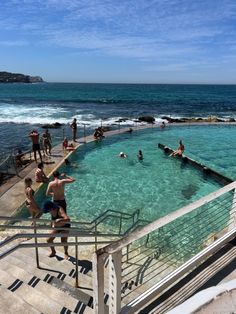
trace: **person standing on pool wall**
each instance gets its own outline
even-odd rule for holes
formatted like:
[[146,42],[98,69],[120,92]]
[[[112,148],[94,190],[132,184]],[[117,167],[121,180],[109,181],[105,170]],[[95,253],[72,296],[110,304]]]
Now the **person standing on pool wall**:
[[[55,228],[60,228],[58,227],[64,228],[68,228],[66,229],[53,229],[51,232],[52,236],[48,238],[47,241],[49,243],[53,243],[54,239],[53,235],[57,233],[61,233],[65,235],[61,238],[61,242],[63,243],[67,243],[67,241],[70,225],[70,217],[67,215],[62,207],[57,205],[56,203],[51,201],[47,201],[44,205],[43,210],[42,208],[43,213],[51,213],[52,227]],[[63,258],[68,259],[69,257],[68,251],[68,247],[66,244],[64,247],[64,253],[65,257]],[[51,252],[48,257],[53,257],[56,255],[56,251],[54,246],[51,246]]]
[[[67,184],[71,183],[75,181],[75,179],[65,174],[64,173],[60,175],[61,174],[57,171],[54,171],[53,174],[54,180],[49,183],[47,188],[46,195],[47,196],[52,196],[53,198],[54,203],[55,203],[60,206],[62,206],[65,212],[66,212],[67,208],[67,205],[65,199],[65,184]],[[60,177],[63,177],[61,180]]]
[[72,138],[74,142],[76,142],[77,132],[77,122],[76,118],[74,118],[72,124],[71,122],[70,126],[72,130]]
[[42,162],[42,157],[40,149],[39,138],[39,134],[36,130],[32,130],[29,134],[30,139],[31,137],[32,143],[32,149],[34,154],[34,158],[37,163],[36,151],[37,152],[38,152],[41,162]]

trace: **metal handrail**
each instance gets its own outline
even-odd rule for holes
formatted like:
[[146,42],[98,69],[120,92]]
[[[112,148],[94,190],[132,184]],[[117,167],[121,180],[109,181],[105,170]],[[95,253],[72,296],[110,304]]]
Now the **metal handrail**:
[[200,199],[169,214],[147,225],[136,230],[121,240],[102,249],[98,250],[97,255],[106,253],[111,254],[120,250],[126,246],[130,244],[135,240],[139,238],[143,237],[156,230],[168,224],[178,218],[186,214],[191,212],[195,209],[203,205],[207,204],[213,200],[219,197],[227,192],[229,192],[236,188],[236,181],[235,181],[220,189],[215,192],[210,193],[209,195],[205,196]]
[[[0,242],[0,248],[8,244],[17,239],[24,238],[34,238],[36,242],[40,238],[50,237],[50,233],[38,233],[38,231],[43,230],[69,230],[68,236],[85,237],[95,237],[95,240],[89,244],[95,244],[95,248],[98,243],[104,243],[108,244],[112,240],[99,242],[97,239],[99,237],[109,237],[110,240],[113,237],[122,237],[139,224],[137,223],[147,223],[147,221],[143,221],[139,220],[139,211],[138,209],[131,214],[122,212],[117,212],[113,210],[108,210],[106,211],[90,222],[85,222],[71,221],[71,227],[69,228],[60,227],[52,228],[51,226],[52,220],[48,219],[44,219],[22,218],[12,217],[0,216],[0,221],[3,220],[9,222],[32,222],[32,225],[1,224],[0,228],[8,229],[25,230],[29,230],[33,229],[34,233],[18,233],[11,236],[7,238]],[[99,232],[97,229],[98,225],[105,221],[105,219],[114,217],[120,219],[120,227],[118,233],[113,232]],[[122,233],[121,227],[123,219],[129,219],[132,218],[132,224],[127,230]],[[82,226],[87,225],[91,225],[94,224],[92,227],[85,229],[83,228],[73,227],[73,225]],[[61,237],[61,234],[57,233],[59,234],[54,234],[55,237]],[[41,223],[46,223],[50,226],[41,225]],[[54,245],[45,245],[48,247]],[[37,243],[35,243],[35,247],[37,247]],[[134,220],[136,215],[136,221]]]
[[[95,245],[95,249],[97,250],[97,245],[105,244],[106,245],[113,242],[111,239],[115,237],[122,237],[141,223],[143,224],[149,222],[139,219],[139,208],[132,213],[132,214],[110,210],[106,211],[90,222],[85,222],[71,221],[71,228],[59,227],[52,228],[52,220],[48,219],[43,219],[23,218],[0,216],[0,221],[4,221],[6,224],[0,224],[0,228],[5,229],[26,230],[33,230],[33,233],[17,233],[7,238],[0,242],[0,249],[16,240],[24,238],[30,239],[34,239],[34,243],[19,243],[8,248],[4,251],[0,253],[0,260],[18,249],[23,247],[28,248],[35,248],[36,267],[40,268],[40,265],[38,248],[43,247],[48,247],[65,246],[65,243],[38,243],[38,239],[51,237],[51,233],[38,233],[38,231],[48,230],[46,231],[55,230],[68,230],[68,237],[74,237],[75,241],[66,243],[66,246],[75,246],[75,261],[76,259],[75,268],[75,287],[78,287],[78,246],[87,245]],[[119,232],[117,233],[99,232],[97,227],[109,218],[116,218],[120,219],[119,228]],[[122,233],[122,221],[132,219],[132,225]],[[78,237],[94,237],[93,241],[78,242]],[[62,237],[62,233],[56,233],[52,236],[58,239]],[[20,221],[21,225],[13,224]],[[99,241],[98,237],[106,238]],[[31,226],[26,224],[32,222]],[[23,223],[27,225],[22,225]]]
[[[91,221],[89,222],[84,221],[82,222],[73,220],[72,223],[75,225],[80,225],[84,226],[85,225],[92,226],[91,229],[94,228],[94,229],[106,219],[109,218],[120,218],[121,220],[126,219],[133,219],[133,221],[136,214],[138,222],[139,218],[140,209],[136,209],[132,214],[113,210],[107,210]],[[16,222],[23,221],[31,222],[35,219],[29,218],[21,218],[6,216],[0,216],[0,221],[14,221]],[[42,219],[38,220],[38,221],[46,223],[51,223],[51,219]],[[0,228],[9,228],[7,224],[3,224],[5,225],[0,225]],[[140,220],[141,221],[145,223],[149,222],[145,220]],[[112,213],[114,214],[109,214]]]
[[[209,247],[209,240],[214,243],[218,237],[222,238],[222,234],[226,232],[231,235],[226,239],[231,239],[236,233],[236,182],[234,182],[202,198],[143,227],[136,229],[126,236],[107,246],[99,249],[94,256],[94,287],[100,286],[105,288],[103,290],[109,289],[110,296],[112,300],[111,307],[116,309],[120,313],[121,305],[121,300],[123,300],[123,309],[129,309],[129,305],[132,305],[131,313],[139,307],[133,307],[133,303],[139,302],[140,285],[144,285],[147,290],[153,283],[166,278],[188,260],[196,261],[193,256],[195,255],[206,246]],[[98,313],[102,313],[103,309],[102,293],[95,292],[95,308],[99,309]],[[109,259],[109,279],[108,284],[100,274],[104,272],[104,260]],[[149,302],[156,292],[155,289],[150,288],[150,295],[144,296],[145,302]],[[202,222],[196,230],[197,221]],[[196,267],[196,264],[191,264],[192,268]],[[220,247],[214,245],[214,250]],[[125,306],[126,301],[131,302]],[[234,233],[230,234],[233,227]],[[133,295],[135,299],[130,301]],[[210,233],[212,238],[209,237]]]

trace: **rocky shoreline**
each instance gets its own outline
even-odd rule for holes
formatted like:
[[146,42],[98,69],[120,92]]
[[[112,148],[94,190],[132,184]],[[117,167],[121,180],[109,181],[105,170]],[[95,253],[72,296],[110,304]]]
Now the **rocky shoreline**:
[[194,118],[195,117],[185,118],[187,117],[179,118],[173,118],[165,116],[162,117],[162,119],[167,121],[170,123],[197,123],[206,122],[208,123],[215,122],[213,123],[218,122],[236,122],[236,120],[233,118],[224,119],[216,117],[217,116],[211,116],[203,118],[198,117]]
[[1,72],[0,70],[0,83],[40,83],[44,82],[42,78],[39,76],[34,76],[26,75],[18,73],[14,73],[3,71]]
[[[172,118],[168,116],[161,116],[160,119],[168,123],[182,123],[218,123],[232,123],[236,122],[236,120],[233,118],[224,119],[216,117],[217,116],[212,116],[200,118],[201,117],[188,117],[176,118]],[[151,124],[156,124],[157,122],[153,116],[142,116],[135,119],[133,120],[134,122],[139,123],[146,122],[144,123]],[[60,128],[65,124],[63,124],[56,122],[54,123],[41,125],[41,128],[46,129],[55,129]],[[115,123],[120,123],[128,121],[130,121],[130,118],[121,118],[117,120],[116,119]],[[103,128],[105,132],[109,130],[110,130],[112,125],[108,126],[103,126]]]
[[[203,118],[199,117],[186,117],[176,118],[172,118],[169,116],[162,116],[159,118],[166,122],[171,123],[203,123],[220,122],[218,123],[236,122],[236,120],[233,118],[229,118],[225,119],[214,116],[204,117]],[[145,122],[151,124],[157,123],[156,122],[155,117],[151,116],[142,116],[138,118],[138,119],[134,121],[138,123]],[[124,122],[131,119],[127,118],[122,118],[116,121],[117,122]]]

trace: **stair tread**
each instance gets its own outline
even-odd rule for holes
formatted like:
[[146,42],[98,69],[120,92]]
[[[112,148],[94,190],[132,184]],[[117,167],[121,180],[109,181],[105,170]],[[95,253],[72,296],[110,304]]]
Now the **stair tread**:
[[25,314],[40,314],[41,312],[34,308],[15,294],[14,294],[9,290],[2,286],[0,286],[0,295],[1,293],[0,304],[1,311],[2,313],[15,314],[22,314],[22,308],[24,313]]

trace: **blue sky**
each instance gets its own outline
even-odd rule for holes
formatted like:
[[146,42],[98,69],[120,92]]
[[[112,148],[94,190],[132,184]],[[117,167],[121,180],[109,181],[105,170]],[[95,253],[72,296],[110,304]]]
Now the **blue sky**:
[[79,82],[184,83],[231,83],[236,84],[236,0],[103,0],[2,0],[0,8],[0,70],[43,76],[46,81]]

